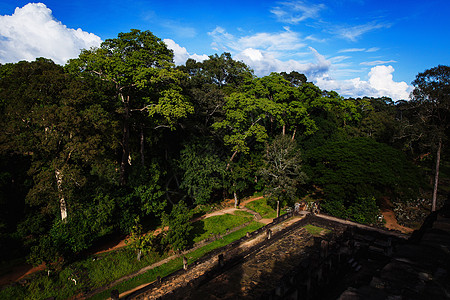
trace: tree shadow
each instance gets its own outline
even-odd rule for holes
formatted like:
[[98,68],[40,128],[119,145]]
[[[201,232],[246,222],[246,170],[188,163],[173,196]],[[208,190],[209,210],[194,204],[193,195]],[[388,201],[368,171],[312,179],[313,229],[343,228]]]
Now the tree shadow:
[[203,220],[199,220],[191,224],[193,228],[191,230],[189,233],[188,238],[188,247],[193,247],[195,243],[195,238],[200,236],[205,233],[206,233],[205,224]]

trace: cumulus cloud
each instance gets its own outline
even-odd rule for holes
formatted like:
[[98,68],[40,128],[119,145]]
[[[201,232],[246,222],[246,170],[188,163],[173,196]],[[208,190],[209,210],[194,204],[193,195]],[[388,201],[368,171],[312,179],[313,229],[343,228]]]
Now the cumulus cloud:
[[213,42],[212,46],[217,50],[229,51],[231,50],[238,51],[242,51],[249,48],[259,48],[268,51],[289,51],[296,50],[305,46],[302,42],[298,33],[290,31],[288,27],[284,27],[284,31],[276,33],[257,33],[253,35],[244,36],[237,38],[233,35],[227,32],[224,28],[217,26],[213,31],[208,33],[213,38]]
[[0,16],[0,63],[16,62],[22,60],[26,60],[31,61],[38,57],[42,57],[49,58],[59,64],[65,64],[67,60],[78,56],[81,49],[86,49],[100,45],[102,39],[94,34],[86,32],[80,29],[70,29],[54,18],[51,10],[41,3],[30,3],[21,8],[16,8],[14,14]]
[[242,61],[252,68],[257,76],[262,76],[270,74],[272,72],[287,72],[296,71],[305,74],[310,80],[321,76],[327,72],[331,66],[331,62],[325,59],[325,57],[318,53],[313,47],[309,48],[315,59],[315,62],[301,62],[294,60],[282,61],[277,58],[273,53],[252,48],[248,48],[235,55],[234,58]]
[[187,59],[191,58],[197,61],[201,62],[210,58],[205,54],[201,55],[195,54],[189,54],[186,48],[179,45],[174,41],[170,39],[163,39],[164,43],[166,44],[169,49],[173,50],[174,54],[174,61],[176,65],[181,65],[185,63]]
[[292,31],[286,26],[282,32],[272,33],[257,33],[252,35],[237,37],[229,33],[223,28],[218,26],[213,31],[208,33],[213,39],[212,48],[218,51],[224,51],[231,52],[234,58],[242,61],[252,68],[257,76],[264,76],[274,72],[284,72],[297,71],[303,73],[310,78],[321,76],[329,70],[331,62],[327,60],[313,48],[309,47],[309,51],[308,55],[312,56],[312,60],[304,62],[291,59],[286,61],[286,57],[304,55],[304,54],[297,51],[306,46],[302,41],[298,33]]
[[350,97],[361,97],[365,96],[374,97],[382,97],[384,96],[392,98],[394,100],[407,100],[412,89],[406,82],[394,82],[393,77],[394,68],[390,66],[374,66],[368,74],[369,78],[367,82],[358,78],[346,80],[334,80],[327,76],[315,79],[315,83],[322,89],[329,90],[334,90],[343,96]]
[[307,19],[315,19],[319,17],[319,12],[327,7],[323,4],[311,4],[304,1],[291,1],[289,2],[281,2],[279,6],[274,7],[271,11],[276,17],[278,21],[291,24],[296,24]]

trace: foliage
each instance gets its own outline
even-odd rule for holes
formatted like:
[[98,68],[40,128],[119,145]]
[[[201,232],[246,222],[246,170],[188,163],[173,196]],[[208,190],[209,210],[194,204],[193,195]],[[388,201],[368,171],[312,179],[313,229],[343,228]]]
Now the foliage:
[[194,140],[194,141],[186,145],[184,149],[181,151],[179,165],[184,172],[182,182],[180,187],[186,189],[189,196],[193,199],[195,204],[203,204],[211,201],[211,197],[215,191],[219,190],[223,187],[223,183],[225,172],[225,164],[214,150],[214,145],[206,141],[204,142]]
[[265,180],[266,186],[264,194],[268,201],[273,205],[278,201],[283,205],[291,204],[295,201],[298,185],[304,183],[306,178],[305,174],[300,170],[301,160],[299,151],[295,146],[295,142],[289,137],[285,135],[282,135],[275,138],[275,139],[271,144],[267,146],[266,153],[264,158],[265,166],[259,171]]
[[[290,204],[301,192],[323,198],[322,207],[328,214],[372,224],[377,213],[377,202],[381,196],[388,196],[395,202],[416,203],[418,189],[423,186],[418,170],[412,163],[420,164],[426,176],[439,175],[439,157],[448,157],[449,67],[439,66],[417,74],[411,101],[394,102],[388,98],[343,98],[335,92],[322,90],[297,72],[273,74],[258,78],[244,63],[234,60],[229,53],[211,56],[203,62],[188,60],[184,66],[174,67],[172,52],[163,41],[148,31],[131,30],[103,42],[100,47],[82,51],[79,57],[63,67],[46,58],[0,65],[0,253],[2,260],[27,257],[33,263],[57,261],[65,267],[103,237],[112,234],[134,232],[138,249],[151,241],[140,241],[137,234],[142,229],[134,227],[136,217],[144,224],[155,224],[161,216],[170,229],[163,241],[177,250],[189,245],[192,229],[189,220],[191,214],[182,200],[207,206],[232,194],[241,198],[263,189],[272,206],[277,199]],[[74,291],[74,286],[66,287],[68,275],[78,276],[80,289],[98,286],[101,277],[109,279],[130,272],[143,264],[134,262],[134,252],[130,250],[119,258],[101,259],[111,269],[121,259],[130,258],[113,274],[103,274],[86,266],[65,270],[59,278],[39,279],[31,286],[34,293],[45,287],[60,292],[57,296],[64,298]],[[231,226],[222,220],[197,233],[209,232]],[[264,216],[272,210],[258,200],[253,207]],[[151,251],[141,260],[148,262],[159,254]],[[302,170],[310,175],[306,186]],[[447,193],[449,189],[440,188],[440,194]],[[169,214],[167,204],[174,206]]]
[[139,222],[139,218],[137,218],[128,238],[124,243],[129,244],[130,248],[134,250],[137,254],[137,260],[139,261],[141,258],[141,254],[145,255],[146,254],[152,252],[157,252],[157,241],[155,240],[155,236],[151,233],[144,233],[142,226]]
[[[390,147],[367,138],[354,138],[349,140],[330,142],[306,153],[309,174],[311,182],[322,191],[324,199],[321,204],[322,208],[329,213],[336,216],[353,218],[359,206],[358,201],[365,199],[379,199],[383,195],[390,195],[397,201],[405,201],[417,195],[418,189],[422,184],[420,174],[417,168],[408,161],[403,153]],[[349,216],[348,209],[353,206]]]
[[381,215],[380,209],[378,208],[377,203],[375,197],[359,197],[355,202],[351,203],[348,208],[346,213],[350,220],[363,224],[375,224],[379,223]]
[[162,220],[163,228],[167,226],[168,230],[164,232],[164,236],[162,242],[171,246],[173,250],[184,250],[189,244],[188,238],[191,231],[193,227],[191,224],[190,220],[192,217],[192,211],[189,210],[184,202],[180,201],[179,203],[173,206],[171,211],[169,214],[165,213],[162,214]]

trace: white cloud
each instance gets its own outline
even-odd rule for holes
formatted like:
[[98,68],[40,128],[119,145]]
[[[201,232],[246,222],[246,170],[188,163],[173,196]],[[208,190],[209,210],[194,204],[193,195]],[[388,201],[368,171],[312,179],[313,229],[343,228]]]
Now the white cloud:
[[315,82],[321,89],[330,90],[334,90],[343,96],[350,97],[362,97],[366,96],[373,97],[382,97],[384,96],[392,98],[394,100],[407,100],[412,89],[406,82],[394,82],[392,73],[395,71],[392,66],[381,66],[374,66],[368,74],[369,78],[367,82],[358,78],[346,80],[334,80],[327,76],[326,75],[321,78],[317,78]]
[[237,51],[242,51],[249,48],[256,48],[263,49],[267,51],[289,51],[296,50],[305,46],[301,41],[298,33],[291,31],[286,26],[284,31],[277,33],[257,33],[253,35],[245,36],[238,38],[231,34],[221,27],[217,26],[213,31],[208,33],[212,37],[214,41],[212,45],[216,50],[220,49],[224,51],[228,51],[232,50]]
[[362,52],[366,51],[366,48],[351,48],[347,49],[343,49],[338,51],[340,53],[358,52]]
[[257,76],[264,76],[269,74],[272,72],[287,72],[296,71],[305,74],[310,80],[322,76],[327,72],[331,66],[331,62],[327,60],[313,48],[309,48],[315,58],[315,62],[301,62],[294,60],[282,61],[278,59],[273,53],[251,48],[246,49],[235,55],[234,58],[242,61],[252,68]]
[[94,34],[86,32],[80,29],[74,29],[68,28],[59,21],[54,19],[52,12],[45,4],[39,3],[30,3],[21,8],[16,8],[14,15],[0,15],[0,63],[16,62],[22,60],[26,60],[31,61],[38,57],[42,57],[49,58],[59,64],[65,64],[67,60],[78,56],[81,49],[86,49],[99,46],[102,42],[100,38]]
[[368,49],[367,48],[366,52],[375,52],[381,49],[377,47],[373,47]]
[[289,2],[281,2],[279,6],[273,8],[271,11],[276,17],[280,22],[292,24],[296,24],[307,19],[315,19],[319,17],[319,12],[327,7],[323,4],[311,4],[304,1],[291,1]]
[[382,65],[392,63],[398,62],[394,60],[383,61],[381,60],[375,60],[377,61],[373,61],[361,62],[360,65],[371,66]]
[[164,43],[166,44],[169,49],[173,50],[174,54],[174,61],[176,65],[181,65],[185,63],[187,59],[191,58],[197,61],[203,61],[209,59],[209,57],[205,54],[201,55],[195,54],[189,54],[186,48],[179,45],[172,40],[170,39],[163,39]]
[[391,27],[391,24],[386,23],[382,23],[370,22],[370,23],[359,25],[354,26],[350,27],[351,26],[340,27],[336,29],[335,28],[335,33],[342,38],[347,39],[351,41],[356,41],[364,34],[374,30],[383,28],[387,28]]
[[339,50],[338,53],[342,53],[357,52],[375,52],[379,50],[381,48],[375,47],[373,47],[368,49],[364,48],[351,48]]
[[222,51],[231,52],[234,58],[242,61],[252,68],[257,76],[264,76],[274,72],[289,72],[294,70],[303,73],[310,78],[315,78],[327,72],[331,66],[331,62],[327,60],[313,48],[309,46],[309,51],[308,55],[313,57],[310,61],[287,60],[286,58],[303,56],[305,53],[297,51],[305,46],[298,33],[292,31],[286,26],[282,32],[274,33],[257,33],[249,36],[237,37],[229,33],[223,28],[218,26],[213,31],[208,33],[213,39],[212,47],[217,51]]

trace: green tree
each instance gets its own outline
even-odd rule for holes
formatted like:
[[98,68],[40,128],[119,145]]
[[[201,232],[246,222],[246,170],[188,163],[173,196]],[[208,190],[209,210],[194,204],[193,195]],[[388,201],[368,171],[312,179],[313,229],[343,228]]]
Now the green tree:
[[378,200],[383,196],[390,196],[393,201],[405,201],[417,197],[419,188],[422,184],[421,177],[417,167],[407,160],[405,155],[400,151],[369,138],[354,138],[349,140],[331,141],[320,147],[310,150],[305,153],[308,169],[307,173],[310,179],[310,183],[321,192],[323,199],[321,204],[325,211],[337,217],[352,217],[349,213],[356,210],[348,210],[351,206],[355,207],[356,203],[362,199],[370,199],[374,197]]
[[280,201],[282,205],[293,204],[297,195],[297,190],[299,185],[305,183],[306,176],[304,172],[301,171],[301,159],[299,150],[296,148],[295,141],[285,135],[279,135],[271,143],[267,145],[266,152],[264,159],[264,166],[260,169],[260,173],[265,181],[265,186],[264,193],[272,206],[278,201]]
[[223,184],[225,172],[225,164],[214,150],[215,146],[205,139],[200,140],[194,140],[186,144],[180,155],[179,166],[183,171],[183,176],[180,188],[186,189],[188,195],[193,199],[196,204],[204,204],[210,201],[214,192],[223,188]]
[[[150,123],[154,128],[165,127],[174,128],[176,120],[184,117],[193,112],[193,108],[181,91],[180,82],[186,75],[174,67],[173,60],[173,52],[167,48],[166,44],[149,31],[141,31],[134,29],[127,33],[119,33],[118,38],[105,40],[98,49],[83,50],[78,59],[70,60],[68,69],[82,75],[86,73],[92,74],[103,80],[113,84],[116,94],[116,101],[121,104],[122,124],[123,128],[121,145],[122,153],[120,168],[120,181],[123,186],[127,183],[131,158],[130,147],[130,124],[133,113],[147,112],[151,119]],[[141,143],[141,157],[143,151]],[[141,139],[144,132],[141,131]]]
[[166,244],[171,245],[173,250],[184,250],[189,244],[189,234],[193,227],[191,224],[190,220],[193,214],[182,200],[179,203],[173,206],[171,211],[169,214],[163,213],[162,218],[162,223],[164,227],[169,227],[162,240]]
[[[113,185],[117,180],[115,176],[115,149],[118,142],[116,138],[118,123],[114,116],[113,108],[106,106],[109,88],[100,80],[86,80],[74,77],[64,72],[63,68],[46,59],[38,59],[32,63],[20,62],[9,66],[0,81],[0,95],[3,105],[0,126],[3,133],[0,137],[1,143],[1,154],[9,158],[17,156],[29,159],[30,165],[27,173],[33,179],[25,198],[24,217],[19,227],[19,234],[24,237],[27,244],[38,250],[49,245],[45,240],[58,246],[62,254],[88,247],[91,242],[108,224],[95,222],[90,225],[82,215],[89,212],[94,216],[96,211],[107,213],[95,204],[95,186],[102,181]],[[77,234],[69,239],[56,239],[66,234]],[[100,226],[94,229],[95,223]]]
[[432,68],[418,74],[412,83],[415,87],[412,93],[412,100],[418,107],[419,118],[423,123],[426,133],[431,139],[432,144],[436,150],[434,174],[434,183],[432,201],[432,211],[436,211],[436,204],[439,176],[439,169],[442,149],[443,145],[446,141],[449,127],[450,115],[450,66],[439,65],[438,67]]

